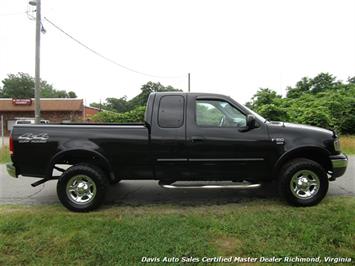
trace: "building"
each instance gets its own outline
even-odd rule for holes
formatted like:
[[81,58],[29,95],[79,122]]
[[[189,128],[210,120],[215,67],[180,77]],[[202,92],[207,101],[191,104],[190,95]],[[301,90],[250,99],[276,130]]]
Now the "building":
[[[43,98],[40,100],[41,112],[41,119],[47,120],[51,123],[72,122],[81,122],[84,120],[88,120],[90,116],[91,116],[100,111],[96,108],[84,107],[83,99],[67,98]],[[4,131],[5,135],[8,135],[16,121],[20,119],[34,119],[34,112],[35,104],[34,99],[18,99],[0,98],[0,115],[2,115],[4,120]],[[87,112],[88,116],[85,115]]]
[[99,108],[92,107],[86,106],[84,108],[84,118],[85,118],[84,120],[89,122],[90,120],[91,122],[91,117],[97,113],[101,111]]

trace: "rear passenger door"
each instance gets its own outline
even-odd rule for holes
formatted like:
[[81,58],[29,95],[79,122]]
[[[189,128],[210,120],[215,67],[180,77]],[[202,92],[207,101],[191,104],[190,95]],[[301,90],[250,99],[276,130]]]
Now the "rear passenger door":
[[185,127],[186,116],[185,112],[186,108],[185,94],[181,93],[181,94],[174,93],[170,94],[161,94],[157,93],[155,98],[153,108],[153,112],[154,116],[152,122],[151,142],[153,158],[155,161],[155,174],[157,178],[171,180],[179,178],[180,179],[187,175],[188,168],[187,167],[186,132]]

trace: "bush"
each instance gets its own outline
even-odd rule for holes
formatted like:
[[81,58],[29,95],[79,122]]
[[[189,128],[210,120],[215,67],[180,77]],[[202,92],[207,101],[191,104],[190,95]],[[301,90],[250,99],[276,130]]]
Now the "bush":
[[144,120],[145,106],[140,106],[130,111],[123,113],[119,113],[108,111],[103,111],[98,113],[91,118],[95,122],[116,123],[123,123],[140,122],[144,122]]
[[339,81],[335,82],[335,78],[330,75],[322,74],[313,79],[304,78],[297,83],[295,88],[288,88],[287,98],[283,98],[274,91],[269,89],[259,89],[252,99],[247,105],[252,109],[269,120],[287,121],[292,122],[312,125],[320,127],[334,129],[338,132],[344,134],[355,134],[355,84],[350,82],[345,84]]

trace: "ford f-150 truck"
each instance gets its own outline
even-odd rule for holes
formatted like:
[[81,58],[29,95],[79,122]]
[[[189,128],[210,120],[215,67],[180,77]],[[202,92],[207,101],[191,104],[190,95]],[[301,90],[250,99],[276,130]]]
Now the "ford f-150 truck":
[[[344,174],[347,166],[347,156],[341,153],[338,138],[334,131],[315,127],[281,122],[270,122],[229,97],[223,95],[202,93],[165,92],[151,94],[147,102],[144,124],[73,124],[15,125],[10,136],[10,148],[12,163],[7,165],[8,172],[15,177],[19,175],[42,178],[31,185],[35,186],[52,179],[58,179],[57,188],[58,197],[64,206],[73,211],[89,211],[99,206],[103,201],[107,186],[125,179],[149,179],[158,180],[160,185],[166,188],[180,188],[176,181],[185,181],[183,189],[196,188],[195,182],[188,181],[233,181],[230,186],[234,188],[254,188],[265,182],[276,181],[280,193],[290,204],[300,206],[310,206],[319,203],[326,195],[329,182]],[[224,185],[201,185],[202,188],[220,188]],[[54,169],[62,173],[56,175]]]

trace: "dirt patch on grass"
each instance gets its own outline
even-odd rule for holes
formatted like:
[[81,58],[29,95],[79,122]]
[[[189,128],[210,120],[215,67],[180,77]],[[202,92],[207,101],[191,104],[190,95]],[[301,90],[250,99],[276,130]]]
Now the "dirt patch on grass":
[[213,240],[211,244],[217,248],[218,254],[222,254],[225,256],[236,255],[242,246],[242,241],[235,237],[228,236],[222,235],[224,236],[218,236],[214,239]]

